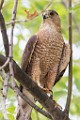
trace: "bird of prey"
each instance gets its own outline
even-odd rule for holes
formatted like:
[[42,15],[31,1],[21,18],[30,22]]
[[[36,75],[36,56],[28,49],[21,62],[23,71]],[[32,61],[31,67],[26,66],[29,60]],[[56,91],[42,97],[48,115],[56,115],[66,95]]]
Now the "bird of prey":
[[[69,62],[70,58],[70,48],[69,44],[65,44],[61,31],[61,27],[60,18],[58,14],[55,10],[46,10],[42,13],[43,21],[40,28],[37,33],[30,38],[25,47],[25,49],[23,53],[22,61],[21,66],[24,72],[29,75],[36,84],[46,92],[49,93],[54,85],[59,81],[63,74]],[[26,91],[24,87],[23,90],[25,90]]]
[[65,44],[64,40],[61,33],[61,27],[60,20],[59,16],[57,12],[53,10],[47,10],[42,13],[43,21],[43,22],[38,32],[30,38],[25,48],[22,59],[22,63],[21,65],[23,70],[36,82],[38,86],[42,88],[46,91],[47,91],[51,90],[55,83],[59,80],[66,68],[69,62],[70,56],[70,46]]

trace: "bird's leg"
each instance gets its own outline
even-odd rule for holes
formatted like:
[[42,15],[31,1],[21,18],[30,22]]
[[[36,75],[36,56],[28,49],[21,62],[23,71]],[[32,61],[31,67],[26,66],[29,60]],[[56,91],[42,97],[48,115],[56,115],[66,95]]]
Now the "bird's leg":
[[[51,99],[53,99],[53,91],[51,90],[54,85],[57,72],[58,66],[57,64],[55,67],[54,65],[54,68],[48,72],[47,77],[47,85],[46,83],[45,88],[42,88],[46,91],[48,92],[46,93],[51,93],[50,96]],[[59,107],[57,108],[62,109],[62,107],[57,103],[56,102],[54,99],[55,105],[55,107]]]
[[46,86],[50,91],[54,85],[57,73],[58,67],[58,65],[57,65],[55,66],[54,67],[54,68],[48,72],[47,77],[47,81]]
[[[42,89],[44,91],[45,91],[50,98],[53,99],[53,91],[51,90],[54,84],[56,76],[57,70],[57,66],[55,66],[53,70],[49,71],[45,79],[47,80],[47,81]],[[54,99],[55,105],[55,107],[59,107],[57,108],[62,109],[62,107],[57,103],[56,102]]]
[[54,91],[50,90],[51,94],[50,93],[50,98],[53,99],[53,92]]

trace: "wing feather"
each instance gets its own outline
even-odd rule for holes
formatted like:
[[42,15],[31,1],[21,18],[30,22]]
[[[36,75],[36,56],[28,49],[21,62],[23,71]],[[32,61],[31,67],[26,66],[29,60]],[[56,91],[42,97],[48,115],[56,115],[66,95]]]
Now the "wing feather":
[[33,35],[28,41],[25,47],[22,58],[21,67],[25,72],[26,69],[28,64],[31,60],[32,55],[34,51],[38,38],[37,35]]
[[70,45],[68,44],[64,44],[64,49],[63,53],[60,64],[59,68],[59,72],[56,78],[55,83],[56,84],[60,79],[63,75],[67,67],[70,60],[71,50],[70,49]]

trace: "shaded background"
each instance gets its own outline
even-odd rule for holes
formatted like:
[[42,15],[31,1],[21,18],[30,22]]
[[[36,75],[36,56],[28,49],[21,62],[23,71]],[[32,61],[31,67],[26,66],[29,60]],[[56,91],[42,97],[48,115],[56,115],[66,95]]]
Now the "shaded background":
[[[72,96],[72,100],[70,110],[70,118],[73,120],[80,120],[80,0],[72,0],[72,9],[71,9],[73,16],[73,21],[72,25],[73,33],[73,83]],[[24,22],[17,23],[15,26],[14,33],[14,40],[13,57],[16,62],[20,65],[21,59],[22,54],[25,46],[29,37],[37,32],[39,28],[42,21],[42,18],[40,14],[39,16],[34,19],[27,22],[26,23]],[[27,19],[25,11],[25,9],[29,9],[30,13],[33,13],[36,9],[38,12],[42,12],[40,11],[45,8],[45,7],[49,2],[49,0],[19,0],[17,11],[17,20],[23,20]],[[68,42],[68,37],[69,39],[68,32],[68,15],[69,11],[68,6],[68,0],[53,0],[53,3],[49,9],[53,9],[57,11],[59,13],[61,20],[62,32],[65,42]],[[62,107],[64,109],[66,101],[68,85],[68,68],[60,82],[59,81],[53,89],[53,94],[54,98]],[[9,88],[8,93],[7,100],[6,100],[8,115],[10,120],[15,120],[15,118],[16,110],[15,112],[16,106],[17,105],[16,98],[14,92],[10,89]],[[13,1],[9,0],[5,0],[2,12],[6,22],[7,23],[11,22],[13,3],[14,5],[14,0]],[[33,109],[32,116],[33,120],[48,120],[47,118],[38,113],[34,110]],[[3,42],[2,41],[1,32],[0,35],[0,53],[2,53],[4,54]],[[2,111],[1,96],[1,91],[0,93],[0,120],[4,120]],[[8,37],[10,37],[10,25],[6,25],[7,29]],[[0,76],[0,90],[2,87],[2,79]],[[41,105],[37,102],[36,104],[40,106],[41,108]]]

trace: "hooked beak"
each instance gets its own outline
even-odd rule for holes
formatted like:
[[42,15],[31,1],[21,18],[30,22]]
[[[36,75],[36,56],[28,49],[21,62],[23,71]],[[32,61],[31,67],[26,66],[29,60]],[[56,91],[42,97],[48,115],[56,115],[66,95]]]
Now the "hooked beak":
[[48,12],[46,11],[47,12],[43,12],[42,15],[43,19],[45,19],[49,18]]
[[44,14],[42,14],[43,19],[47,19],[48,17]]

